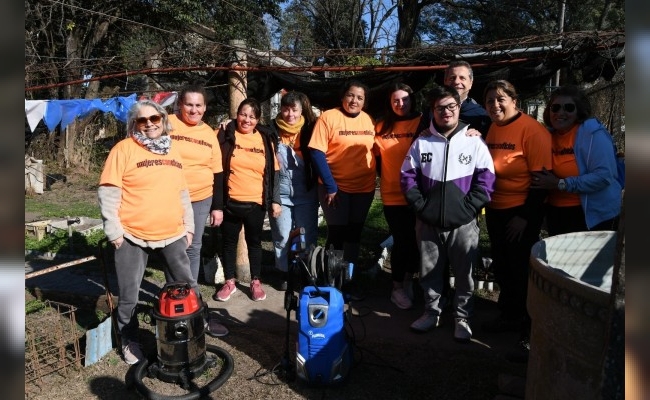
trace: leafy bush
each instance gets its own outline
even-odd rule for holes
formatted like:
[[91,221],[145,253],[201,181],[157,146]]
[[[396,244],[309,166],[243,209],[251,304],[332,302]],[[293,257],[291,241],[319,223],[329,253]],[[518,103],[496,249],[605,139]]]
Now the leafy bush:
[[34,237],[30,235],[25,235],[25,249],[44,253],[48,252],[64,254],[73,254],[78,255],[93,254],[97,253],[98,246],[100,241],[105,238],[103,230],[96,230],[85,236],[78,232],[73,231],[72,237],[68,237],[68,232],[63,230],[56,230],[53,234],[49,234],[39,241]]
[[46,304],[42,301],[38,299],[33,299],[25,302],[25,314],[27,315],[41,310],[45,308]]

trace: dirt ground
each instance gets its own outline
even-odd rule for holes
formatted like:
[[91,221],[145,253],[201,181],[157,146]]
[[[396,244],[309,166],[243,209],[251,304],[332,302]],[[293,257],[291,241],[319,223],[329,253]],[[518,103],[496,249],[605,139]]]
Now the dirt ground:
[[[273,276],[267,271],[263,277],[268,298],[262,302],[252,302],[248,296],[248,286],[242,283],[230,302],[223,303],[209,300],[208,307],[230,330],[230,335],[220,338],[206,337],[209,357],[214,355],[215,346],[229,354],[233,361],[232,375],[219,387],[203,398],[272,399],[465,399],[469,400],[494,399],[500,395],[499,376],[506,374],[525,377],[526,365],[507,362],[505,358],[516,342],[516,334],[489,334],[480,331],[480,323],[496,316],[496,292],[481,291],[475,298],[474,336],[471,343],[463,344],[453,341],[453,318],[449,313],[443,314],[441,327],[424,334],[414,334],[407,327],[422,314],[422,303],[418,302],[412,310],[399,310],[389,300],[390,276],[386,269],[366,271],[369,286],[365,287],[367,296],[364,301],[347,305],[346,327],[354,360],[347,380],[343,385],[313,386],[299,379],[290,379],[295,357],[295,346],[298,329],[295,311],[291,311],[287,322],[283,293],[272,288]],[[114,348],[96,363],[88,367],[70,367],[25,384],[25,399],[116,399],[123,400],[144,398],[134,385],[137,367],[126,365]],[[96,203],[96,192],[88,180],[80,179],[81,184],[75,184],[75,178],[69,176],[66,182],[57,182],[40,198],[53,203],[83,198]],[[152,392],[149,398],[199,398],[198,393],[185,391],[177,385],[143,377],[143,382]],[[150,358],[150,365],[156,365],[156,340],[153,327],[141,322],[141,339],[145,352]],[[196,383],[200,386],[220,372],[221,368],[209,368]],[[202,284],[202,293],[214,293],[212,285]],[[27,298],[43,292],[30,288],[26,293]],[[25,214],[26,221],[38,220],[38,215]],[[152,277],[146,284],[161,286]],[[265,251],[270,250],[270,243],[264,243]]]

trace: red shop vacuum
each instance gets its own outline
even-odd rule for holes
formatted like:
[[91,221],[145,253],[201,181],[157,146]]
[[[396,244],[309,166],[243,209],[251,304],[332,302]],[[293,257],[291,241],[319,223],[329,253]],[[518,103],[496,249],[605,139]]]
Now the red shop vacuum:
[[[159,293],[156,307],[153,313],[156,325],[156,335],[157,353],[155,362],[150,363],[146,360],[135,365],[135,387],[140,394],[151,399],[200,399],[224,384],[233,372],[234,364],[232,357],[226,350],[214,345],[206,345],[205,332],[205,323],[207,315],[207,306],[187,282],[173,282],[165,285]],[[177,385],[190,392],[180,396],[162,396],[151,391],[143,382],[144,375]],[[205,386],[199,387],[192,381],[214,367],[221,371],[215,371],[216,377]]]

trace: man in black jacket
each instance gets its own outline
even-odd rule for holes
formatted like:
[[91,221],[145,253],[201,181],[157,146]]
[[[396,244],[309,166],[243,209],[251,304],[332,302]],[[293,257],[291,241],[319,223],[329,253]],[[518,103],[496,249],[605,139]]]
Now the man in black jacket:
[[470,125],[470,127],[476,129],[481,132],[483,139],[487,135],[491,122],[491,120],[485,109],[473,99],[469,97],[469,91],[471,90],[473,82],[473,71],[469,63],[465,61],[452,61],[445,70],[444,84],[455,88],[459,94],[461,102],[460,119]]

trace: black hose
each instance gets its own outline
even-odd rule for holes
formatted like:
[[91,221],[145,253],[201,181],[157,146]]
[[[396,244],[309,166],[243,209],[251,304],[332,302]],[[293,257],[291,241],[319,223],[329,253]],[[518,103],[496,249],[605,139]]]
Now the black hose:
[[234,369],[234,361],[231,355],[224,349],[218,346],[207,344],[206,350],[218,355],[223,361],[223,365],[221,371],[217,377],[216,377],[206,385],[194,391],[187,394],[175,396],[168,396],[156,393],[145,386],[142,380],[147,373],[149,362],[145,360],[137,364],[134,372],[135,378],[134,384],[138,392],[143,396],[151,400],[193,400],[203,398],[223,385],[230,377]]

